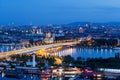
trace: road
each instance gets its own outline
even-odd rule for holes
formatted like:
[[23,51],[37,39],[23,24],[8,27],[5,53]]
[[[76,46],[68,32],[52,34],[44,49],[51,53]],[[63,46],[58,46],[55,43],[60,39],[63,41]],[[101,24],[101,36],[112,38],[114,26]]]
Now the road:
[[54,47],[67,45],[71,45],[79,43],[79,41],[75,41],[73,42],[59,43],[52,44],[46,45],[34,46],[34,47],[19,49],[21,50],[17,50],[6,52],[0,53],[0,58],[2,58],[10,56],[16,54],[22,54],[31,53],[35,52],[39,50],[42,50]]

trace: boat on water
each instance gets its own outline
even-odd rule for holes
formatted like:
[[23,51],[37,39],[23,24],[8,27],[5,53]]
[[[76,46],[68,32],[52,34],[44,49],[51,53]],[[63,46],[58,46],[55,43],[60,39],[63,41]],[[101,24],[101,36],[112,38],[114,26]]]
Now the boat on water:
[[22,79],[23,77],[24,76],[22,72],[17,70],[7,70],[5,73],[5,77],[12,78]]

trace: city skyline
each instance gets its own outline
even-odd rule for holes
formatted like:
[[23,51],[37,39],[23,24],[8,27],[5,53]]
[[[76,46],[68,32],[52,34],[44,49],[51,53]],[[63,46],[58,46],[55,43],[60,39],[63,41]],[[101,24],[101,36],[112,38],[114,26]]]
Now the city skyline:
[[101,0],[96,2],[96,0],[75,0],[77,1],[71,0],[72,1],[66,0],[62,0],[58,1],[54,0],[46,0],[42,1],[38,0],[18,0],[20,1],[12,0],[0,0],[0,24],[3,25],[12,24],[14,21],[14,24],[18,25],[21,24],[57,24],[66,24],[72,22],[80,21],[81,22],[85,21],[94,22],[109,22],[113,21],[120,22],[120,10],[119,12],[120,6],[120,1],[118,0]]

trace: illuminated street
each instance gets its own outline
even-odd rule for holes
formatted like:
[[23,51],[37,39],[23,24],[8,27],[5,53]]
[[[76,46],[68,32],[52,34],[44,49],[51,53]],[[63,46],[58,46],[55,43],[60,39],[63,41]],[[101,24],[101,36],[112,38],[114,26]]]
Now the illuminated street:
[[30,54],[35,52],[39,50],[42,50],[54,47],[67,45],[71,45],[79,43],[80,42],[74,41],[76,42],[71,42],[63,43],[59,43],[47,45],[36,46],[31,48],[25,48],[20,50],[16,50],[8,52],[0,53],[0,58],[7,57],[11,55],[18,54],[26,54],[30,53]]

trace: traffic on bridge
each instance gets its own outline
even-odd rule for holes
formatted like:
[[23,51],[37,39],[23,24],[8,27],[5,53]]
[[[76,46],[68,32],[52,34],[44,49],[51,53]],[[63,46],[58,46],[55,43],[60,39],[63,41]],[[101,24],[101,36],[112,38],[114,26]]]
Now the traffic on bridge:
[[35,52],[39,50],[42,50],[55,47],[59,46],[70,45],[76,44],[80,42],[80,40],[74,40],[76,41],[67,42],[59,43],[61,42],[52,44],[44,45],[36,46],[28,48],[24,48],[19,50],[15,50],[7,52],[0,53],[0,58],[8,57],[15,54],[28,54],[29,53],[30,54]]

